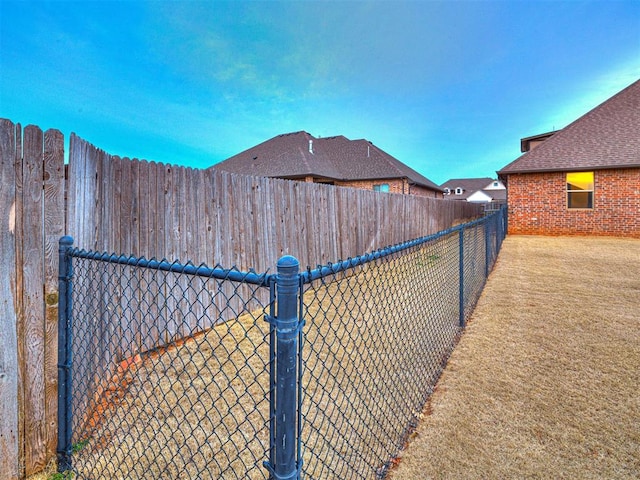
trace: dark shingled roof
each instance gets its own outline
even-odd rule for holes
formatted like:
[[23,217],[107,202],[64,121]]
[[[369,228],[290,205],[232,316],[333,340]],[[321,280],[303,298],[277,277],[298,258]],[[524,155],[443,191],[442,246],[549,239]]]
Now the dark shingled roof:
[[556,133],[534,149],[524,154],[498,172],[501,176],[513,173],[526,173],[556,171],[569,171],[640,167],[640,79]]
[[[277,136],[210,167],[228,172],[249,175],[294,179],[310,176],[342,181],[357,180],[370,180],[400,178],[407,178],[411,183],[440,192],[444,191],[439,186],[366,140],[350,140],[343,136],[317,138],[304,131],[300,131]],[[308,150],[311,140],[313,153]]]

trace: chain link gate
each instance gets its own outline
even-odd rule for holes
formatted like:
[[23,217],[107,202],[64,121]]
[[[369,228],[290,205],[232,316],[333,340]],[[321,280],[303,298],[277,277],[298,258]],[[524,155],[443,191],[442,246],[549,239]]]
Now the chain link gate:
[[496,259],[507,230],[505,209],[488,216],[429,236],[339,262],[300,272],[298,260],[287,255],[278,261],[276,275],[83,251],[73,247],[69,236],[60,241],[59,420],[58,469],[85,478],[256,478],[271,479],[384,478],[407,441],[474,307]]

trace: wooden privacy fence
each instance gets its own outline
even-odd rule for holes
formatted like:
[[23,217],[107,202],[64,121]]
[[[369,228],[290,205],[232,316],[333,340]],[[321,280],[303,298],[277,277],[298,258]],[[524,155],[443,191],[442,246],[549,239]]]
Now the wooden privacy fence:
[[58,239],[65,229],[63,136],[57,129],[44,132],[36,126],[27,126],[22,133],[20,126],[0,119],[0,251],[2,262],[0,270],[0,477],[12,479],[41,469],[55,450],[57,429],[57,315]]
[[73,236],[75,246],[86,249],[219,265],[260,272],[273,269],[278,257],[290,253],[311,267],[361,254],[445,229],[455,222],[481,215],[481,207],[473,204],[315,184],[235,175],[213,170],[201,170],[112,156],[72,134],[70,138],[68,176],[65,181],[63,135],[55,129],[44,132],[35,126],[22,127],[7,120],[0,120],[0,250],[3,265],[0,274],[0,480],[19,478],[41,470],[55,453],[57,426],[57,241],[65,233]]
[[160,258],[188,260],[261,271],[273,268],[278,258],[285,254],[295,254],[302,264],[313,266],[362,254],[369,251],[443,230],[455,222],[481,215],[482,207],[475,204],[415,196],[390,194],[318,184],[230,174],[212,169],[202,170],[111,156],[72,134],[70,141],[69,194],[69,231],[80,248]]

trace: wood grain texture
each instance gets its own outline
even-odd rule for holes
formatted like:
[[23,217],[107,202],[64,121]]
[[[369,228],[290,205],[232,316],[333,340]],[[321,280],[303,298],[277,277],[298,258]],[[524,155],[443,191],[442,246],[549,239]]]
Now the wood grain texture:
[[[164,170],[164,191],[165,195],[164,200],[165,230],[165,255],[168,260],[172,261],[176,259],[178,255],[178,245],[176,240],[177,228],[174,222],[174,212],[176,208],[175,189],[175,167],[165,165]],[[170,291],[169,286],[164,285],[164,298],[166,298],[164,313],[164,326],[163,339],[165,343],[169,343],[176,333],[176,320],[170,313],[175,307],[175,300]]]
[[44,223],[42,214],[43,208],[43,132],[37,127],[31,125],[24,128],[23,205],[22,214],[25,219],[23,226],[23,298],[24,314],[21,320],[24,324],[23,355],[20,361],[23,368],[24,394],[25,409],[24,414],[25,467],[27,475],[41,470],[46,464],[46,435],[44,363],[45,339],[44,296],[43,287],[44,269],[43,258],[44,244],[43,239]]
[[20,431],[19,433],[18,354],[16,284],[16,245],[15,240],[16,218],[15,202],[16,188],[15,160],[16,148],[16,126],[8,120],[0,119],[0,255],[6,267],[0,269],[0,346],[0,419],[0,480],[10,480],[17,479],[20,473],[20,462],[22,455],[19,447]]
[[23,214],[23,148],[22,127],[16,123],[15,142],[16,148],[14,160],[15,172],[15,250],[16,254],[15,275],[15,302],[17,317],[17,323],[16,327],[17,333],[18,373],[18,404],[19,474],[24,476],[25,472],[25,436],[24,432],[25,428],[24,419],[25,412],[24,377],[24,370],[20,362],[24,357],[24,351],[25,345],[23,340],[25,335],[24,315],[24,272],[22,267],[24,246],[23,241],[23,226],[26,220]]
[[43,209],[44,219],[44,263],[45,335],[44,358],[45,414],[45,433],[46,455],[47,459],[55,453],[57,441],[57,414],[58,372],[57,368],[58,358],[58,252],[59,239],[65,234],[64,191],[65,182],[64,175],[64,139],[62,133],[57,130],[47,130],[44,135],[44,205]]

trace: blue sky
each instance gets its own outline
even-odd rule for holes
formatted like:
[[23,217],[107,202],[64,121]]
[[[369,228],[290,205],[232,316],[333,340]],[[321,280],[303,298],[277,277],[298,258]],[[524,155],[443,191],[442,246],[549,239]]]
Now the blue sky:
[[0,116],[19,123],[59,129],[67,136],[72,132],[112,154],[204,168],[279,134],[304,130],[315,136],[343,135],[351,139],[365,138],[440,185],[450,178],[490,176],[520,155],[519,138],[562,128],[640,77],[640,1],[584,1],[263,1],[259,2],[137,1],[32,2],[0,0]]

